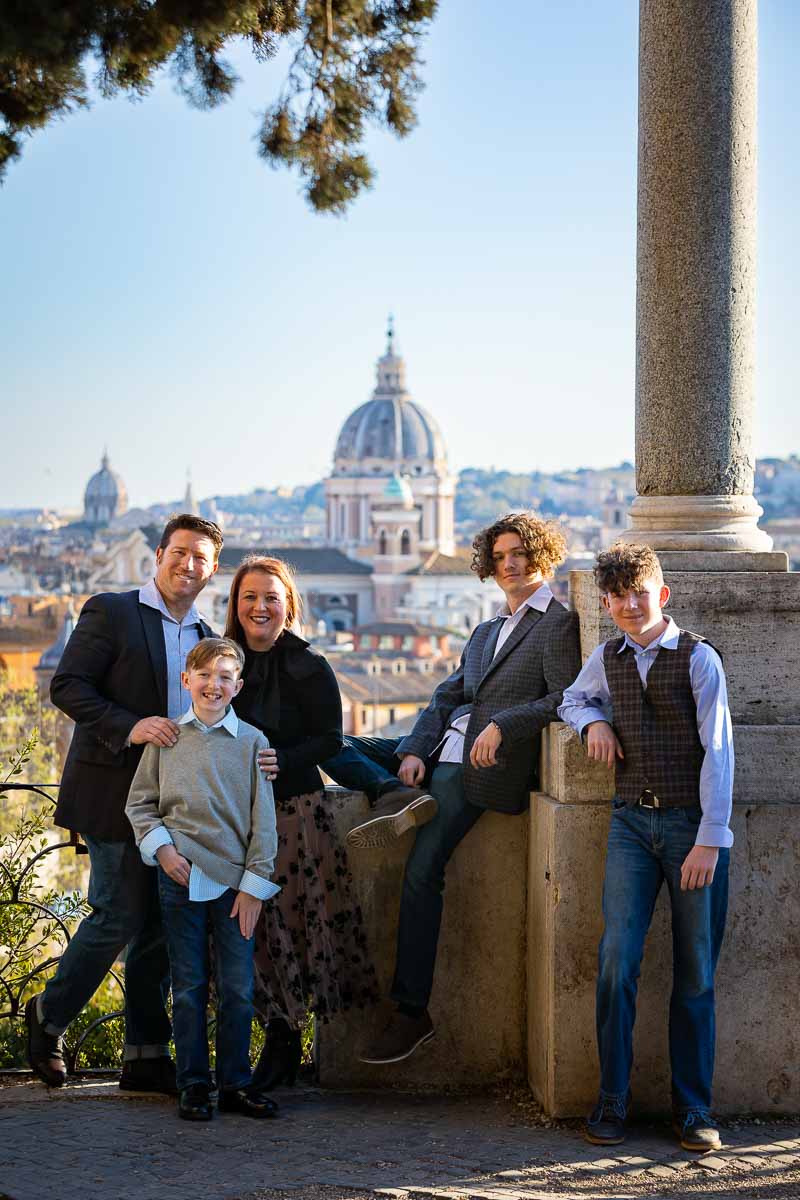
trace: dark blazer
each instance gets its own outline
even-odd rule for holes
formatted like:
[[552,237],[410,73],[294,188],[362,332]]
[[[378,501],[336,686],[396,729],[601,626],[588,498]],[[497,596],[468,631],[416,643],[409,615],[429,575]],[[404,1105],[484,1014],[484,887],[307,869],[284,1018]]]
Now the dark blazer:
[[341,698],[335,674],[324,656],[295,634],[285,631],[268,654],[276,658],[272,665],[276,670],[280,701],[279,710],[271,714],[258,707],[257,698],[248,687],[247,662],[245,668],[245,686],[233,702],[234,709],[241,718],[261,729],[277,752],[278,775],[272,786],[276,801],[319,791],[323,785],[317,765],[338,753],[343,744]]
[[[87,600],[53,677],[50,690],[52,702],[76,722],[64,769],[54,819],[57,825],[103,840],[132,840],[133,833],[124,811],[130,785],[143,751],[142,746],[124,746],[133,726],[143,717],[167,715],[167,665],[161,613],[139,602],[138,591],[99,594]],[[201,620],[200,636],[210,636],[213,630]]]
[[[529,607],[496,656],[492,658],[501,622],[498,618],[479,624],[470,637],[456,671],[437,688],[427,709],[420,714],[410,734],[398,745],[398,753],[429,759],[437,747],[451,722],[470,711],[463,762],[465,797],[475,806],[515,814],[526,809],[530,790],[537,786],[541,730],[554,719],[565,687],[572,683],[581,669],[577,617],[553,598],[544,614]],[[493,720],[503,733],[496,766],[477,769],[469,763],[469,753],[475,738]]]

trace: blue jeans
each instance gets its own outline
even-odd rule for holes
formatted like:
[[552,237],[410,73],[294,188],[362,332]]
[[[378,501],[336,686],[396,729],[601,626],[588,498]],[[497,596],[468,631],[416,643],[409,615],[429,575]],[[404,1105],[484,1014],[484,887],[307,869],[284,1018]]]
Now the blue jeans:
[[427,1007],[432,987],[442,915],[446,865],[459,844],[486,810],[470,804],[464,797],[462,764],[445,763],[435,767],[429,790],[437,798],[438,808],[435,818],[416,831],[415,841],[406,864],[401,898],[396,965],[391,997],[395,1002],[421,1008]]
[[400,762],[395,753],[401,739],[393,739],[358,737],[345,737],[343,748],[334,756],[319,766],[338,784],[351,790],[365,792],[373,805],[382,792],[403,786],[396,773]]
[[210,901],[191,901],[188,888],[175,883],[159,866],[158,882],[168,947],[173,999],[173,1016],[177,1085],[182,1090],[196,1083],[211,1084],[207,1027],[207,1010],[210,972],[209,951],[209,932],[213,932],[217,1002],[216,1051],[216,1081],[220,1090],[241,1088],[249,1083],[251,1076],[249,1052],[253,1011],[253,938],[247,939],[241,934],[238,919],[230,916],[236,896],[236,890],[228,889],[218,898]]
[[171,1027],[166,1008],[169,986],[169,966],[158,899],[156,872],[144,864],[134,841],[107,842],[85,837],[91,865],[88,896],[92,911],[80,924],[64,952],[57,971],[44,990],[42,1004],[45,1025],[49,1032],[62,1032],[87,1004],[127,945],[125,960],[125,1059],[168,1055]]
[[632,1062],[632,1038],[638,980],[645,939],[662,882],[666,882],[671,902],[673,950],[673,981],[669,1017],[669,1035],[673,1110],[678,1113],[710,1109],[715,1047],[714,975],[724,932],[727,907],[729,850],[721,848],[713,882],[708,888],[680,891],[680,866],[695,843],[701,815],[700,806],[657,810],[627,807],[615,799],[609,835],[603,899],[604,931],[600,945],[596,1005],[597,1034],[601,1071],[601,1093],[604,1098],[624,1101],[628,1091]]

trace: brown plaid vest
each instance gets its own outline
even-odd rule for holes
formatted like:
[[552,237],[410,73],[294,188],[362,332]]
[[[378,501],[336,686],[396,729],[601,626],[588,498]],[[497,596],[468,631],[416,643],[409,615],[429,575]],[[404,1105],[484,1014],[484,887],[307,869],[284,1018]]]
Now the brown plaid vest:
[[699,783],[704,751],[698,734],[696,706],[691,688],[689,662],[694,646],[705,638],[687,631],[681,631],[677,649],[659,651],[647,676],[647,686],[643,687],[637,670],[634,651],[628,646],[620,653],[625,637],[612,638],[604,646],[604,665],[612,703],[614,727],[626,757],[616,765],[616,787],[619,797],[632,806],[646,790],[657,795],[662,807],[678,807],[699,803]]

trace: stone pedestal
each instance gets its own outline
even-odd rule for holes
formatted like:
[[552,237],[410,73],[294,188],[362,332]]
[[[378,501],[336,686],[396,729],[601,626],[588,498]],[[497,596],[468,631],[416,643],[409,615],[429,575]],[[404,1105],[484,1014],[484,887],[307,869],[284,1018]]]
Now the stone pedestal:
[[[382,1088],[424,1087],[437,1090],[486,1087],[500,1078],[524,1078],[526,1011],[526,921],[528,814],[516,817],[487,812],[458,848],[447,869],[444,915],[430,1012],[436,1028],[436,1038],[403,1062],[385,1067],[358,1063],[357,1055],[380,1029],[389,1008],[348,1012],[318,1028],[317,1055],[320,1083],[331,1088],[375,1087]],[[403,870],[412,834],[390,851],[363,851],[350,854],[350,863],[383,996],[388,995],[394,967],[396,931]],[[330,788],[326,800],[335,805],[337,828],[341,838],[369,812],[364,795]]]
[[[797,997],[800,980],[800,790],[800,691],[795,663],[800,631],[800,575],[785,573],[665,573],[673,594],[671,609],[679,625],[705,634],[724,655],[734,726],[736,766],[728,928],[717,976],[718,1029],[715,1098],[720,1112],[796,1112],[800,1107],[800,1029],[797,1022]],[[596,1094],[598,1074],[594,1029],[594,995],[598,943],[602,930],[601,893],[613,773],[588,761],[577,737],[561,724],[548,729],[543,754],[542,787],[531,808],[528,914],[528,1064],[530,1085],[552,1115],[576,1115],[589,1108]],[[662,894],[647,943],[638,999],[633,1094],[638,1109],[663,1110],[669,1107],[667,1017],[671,975],[669,908]],[[584,656],[614,632],[588,571],[571,575],[574,604],[580,616]]]

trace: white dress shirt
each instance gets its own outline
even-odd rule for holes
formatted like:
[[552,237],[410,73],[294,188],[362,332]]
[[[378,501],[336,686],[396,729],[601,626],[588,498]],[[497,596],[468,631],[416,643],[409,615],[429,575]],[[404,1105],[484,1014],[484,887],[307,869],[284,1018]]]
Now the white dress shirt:
[[[504,622],[498,635],[493,655],[493,661],[528,609],[545,612],[554,596],[547,582],[543,582],[512,614],[506,605],[493,620]],[[445,733],[442,750],[439,759],[439,763],[461,763],[463,759],[465,736],[471,713],[465,713],[453,722]]]

